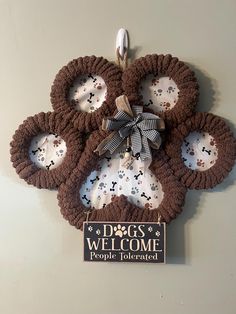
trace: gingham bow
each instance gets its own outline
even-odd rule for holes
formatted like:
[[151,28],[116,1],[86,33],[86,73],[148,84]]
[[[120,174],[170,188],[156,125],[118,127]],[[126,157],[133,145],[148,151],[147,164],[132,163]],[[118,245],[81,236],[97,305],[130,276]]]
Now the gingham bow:
[[112,154],[123,142],[126,138],[130,137],[132,151],[134,156],[140,154],[141,160],[150,159],[152,158],[150,147],[151,146],[156,149],[160,148],[161,142],[161,137],[159,131],[164,130],[164,121],[159,117],[151,113],[143,113],[143,106],[132,106],[132,111],[127,98],[124,94],[116,99],[116,105],[118,109],[117,114],[113,117],[103,119],[102,127],[104,130],[113,131],[97,148],[96,150],[101,155],[107,151],[108,151]]

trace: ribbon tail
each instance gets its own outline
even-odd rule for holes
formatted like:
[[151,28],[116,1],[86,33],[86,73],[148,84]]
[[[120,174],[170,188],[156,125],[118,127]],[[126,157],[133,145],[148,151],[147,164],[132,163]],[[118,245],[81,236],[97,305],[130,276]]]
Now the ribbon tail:
[[148,159],[152,160],[152,156],[148,141],[147,137],[143,136],[142,139],[142,148],[140,153],[140,157],[143,162],[144,160]]
[[96,149],[95,152],[98,152],[100,156],[107,152],[108,150],[110,153],[110,154],[114,153],[115,150],[120,146],[124,139],[120,137],[118,133],[114,131],[99,144]]
[[130,137],[131,138],[131,142],[132,150],[135,157],[139,152],[140,154],[142,147],[142,137],[138,128],[136,127],[134,127]]
[[108,142],[109,142],[116,132],[114,130],[110,135],[105,138],[97,147],[94,151],[94,152],[98,152],[99,156],[103,155],[106,151],[105,149],[104,151],[104,148]]
[[150,146],[154,148],[155,149],[159,149],[161,145],[162,141],[160,134],[157,130],[151,130],[147,131],[144,131],[142,132],[144,136],[145,137],[150,140]]

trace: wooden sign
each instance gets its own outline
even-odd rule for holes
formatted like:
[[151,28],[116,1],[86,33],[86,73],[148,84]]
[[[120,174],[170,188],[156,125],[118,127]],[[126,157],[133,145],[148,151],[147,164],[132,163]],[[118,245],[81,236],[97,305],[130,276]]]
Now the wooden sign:
[[84,227],[84,261],[97,262],[135,262],[158,263],[165,263],[166,247],[166,223],[131,223],[123,222],[125,223],[117,222],[88,222],[84,222],[83,229]]

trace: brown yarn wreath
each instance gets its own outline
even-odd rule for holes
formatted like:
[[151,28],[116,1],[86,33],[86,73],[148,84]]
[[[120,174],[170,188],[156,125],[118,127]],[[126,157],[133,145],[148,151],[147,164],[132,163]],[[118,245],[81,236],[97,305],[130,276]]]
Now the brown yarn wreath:
[[[59,185],[67,179],[72,171],[77,165],[83,149],[85,145],[81,134],[65,117],[62,113],[49,112],[47,113],[42,112],[26,119],[19,127],[16,131],[10,144],[11,148],[10,152],[11,154],[11,159],[13,166],[16,170],[17,174],[29,184],[31,184],[39,188],[53,189],[59,187]],[[29,156],[29,148],[32,138],[45,132],[55,133],[62,137],[65,142],[67,147],[67,151],[61,165],[51,170],[48,170],[37,167],[31,160]]]
[[[167,140],[165,151],[170,158],[169,163],[174,173],[187,188],[194,189],[205,189],[212,188],[223,181],[223,180],[231,170],[234,165],[236,154],[236,141],[230,129],[222,118],[210,113],[206,113],[198,112],[185,122],[181,124],[176,128],[172,130]],[[218,157],[215,164],[211,167],[204,171],[192,170],[185,165],[181,156],[181,149],[184,139],[193,131],[201,131],[209,133],[215,140],[218,151]]]
[[[76,128],[81,131],[90,132],[99,128],[104,117],[113,113],[115,109],[115,98],[122,94],[122,86],[121,80],[122,72],[120,68],[102,57],[86,56],[71,61],[58,72],[51,88],[51,101],[53,108],[56,112],[63,110],[70,114],[72,122]],[[70,88],[77,77],[85,74],[95,74],[101,76],[105,83],[107,88],[107,95],[105,100],[97,110],[91,113],[81,112],[74,108],[75,105],[68,98]]]
[[58,199],[62,214],[69,223],[79,229],[82,229],[83,223],[87,218],[92,221],[157,221],[160,216],[162,221],[169,222],[177,216],[182,210],[186,192],[185,188],[172,173],[167,161],[167,157],[163,151],[159,151],[155,154],[150,168],[157,177],[161,184],[164,193],[164,197],[158,208],[150,210],[146,208],[142,209],[128,202],[127,197],[123,195],[114,197],[111,203],[100,209],[94,209],[85,207],[81,202],[79,192],[81,186],[92,171],[96,169],[99,159],[98,155],[94,151],[99,143],[106,137],[108,133],[100,130],[93,132],[86,144],[86,146],[78,165],[71,175],[67,182],[61,185],[58,192]]
[[195,107],[198,100],[199,92],[199,86],[194,73],[184,62],[180,61],[176,57],[172,57],[170,54],[162,55],[152,54],[135,60],[124,72],[122,79],[124,92],[127,96],[131,104],[140,105],[144,105],[142,96],[139,92],[139,85],[142,79],[143,79],[149,74],[168,76],[174,80],[179,90],[178,100],[172,109],[158,113],[159,116],[164,119],[167,126],[172,127],[186,120],[186,118],[192,115],[195,110]]

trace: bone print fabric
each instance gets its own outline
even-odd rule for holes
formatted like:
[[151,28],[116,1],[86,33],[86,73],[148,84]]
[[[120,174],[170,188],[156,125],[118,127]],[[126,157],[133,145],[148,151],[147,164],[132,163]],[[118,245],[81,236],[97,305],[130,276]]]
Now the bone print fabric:
[[133,159],[131,166],[127,169],[125,165],[125,148],[121,152],[106,157],[99,162],[97,169],[91,173],[83,185],[80,191],[81,199],[84,205],[88,207],[92,207],[98,209],[104,207],[112,201],[115,196],[125,195],[131,203],[142,208],[157,208],[163,199],[163,193],[161,184],[152,172],[147,167],[145,162],[141,161],[139,156]]
[[141,164],[139,159],[135,159],[128,169],[125,169],[126,165],[126,160],[123,152],[109,156],[103,160],[99,160],[98,156],[94,151],[98,144],[107,136],[107,132],[101,131],[95,131],[88,140],[78,166],[73,172],[65,184],[61,185],[59,189],[58,198],[62,214],[70,223],[78,228],[82,228],[83,222],[86,218],[89,212],[89,220],[112,221],[158,221],[159,216],[164,221],[168,222],[176,217],[181,212],[184,201],[186,190],[173,174],[168,164],[167,157],[162,150],[158,151],[154,156],[150,168],[145,167],[145,162]]
[[57,167],[62,163],[64,158],[66,154],[66,144],[62,138],[56,134],[41,134],[32,139],[29,151],[30,158],[36,166],[49,170],[53,169]]
[[218,153],[215,139],[206,132],[195,132],[197,131],[191,133],[185,138],[181,148],[182,152],[182,158],[185,165],[189,168],[193,170],[204,171],[208,169],[214,165],[217,159]]
[[107,89],[106,85],[104,81],[100,76],[96,75],[89,74],[87,75],[83,75],[77,78],[73,84],[73,86],[70,90],[69,98],[74,106],[77,110],[90,113],[95,111],[102,105],[106,98],[107,94]]
[[73,126],[68,118],[62,113],[50,112],[46,113],[42,112],[34,116],[29,117],[19,126],[14,135],[11,144],[11,160],[16,171],[23,180],[39,188],[53,189],[58,188],[61,183],[66,181],[72,171],[76,166],[79,160],[84,147],[84,141],[80,132]]
[[150,74],[142,80],[139,89],[143,99],[144,106],[150,108],[156,113],[162,112],[167,110],[171,110],[174,107],[178,100],[178,96],[179,90],[174,80],[168,77],[157,76]]
[[103,117],[112,114],[115,109],[115,98],[122,94],[122,84],[121,79],[122,73],[120,68],[114,64],[101,57],[89,56],[72,60],[58,72],[51,88],[51,101],[54,110],[58,112],[65,110],[66,114],[69,114],[72,122],[77,129],[83,132],[90,132],[99,128],[101,124]]
[[210,113],[201,113],[199,112],[194,115],[188,120],[172,130],[169,134],[165,149],[170,159],[170,165],[174,173],[186,187],[193,189],[205,189],[212,188],[223,181],[223,180],[231,170],[235,162],[236,154],[236,143],[235,138],[223,119]]
[[184,121],[194,113],[199,93],[199,87],[194,73],[185,63],[170,55],[158,55],[154,54],[142,57],[134,61],[132,65],[125,70],[123,76],[123,82],[124,92],[127,96],[130,102],[135,105],[143,105],[157,113],[164,119],[167,126],[173,127]]

